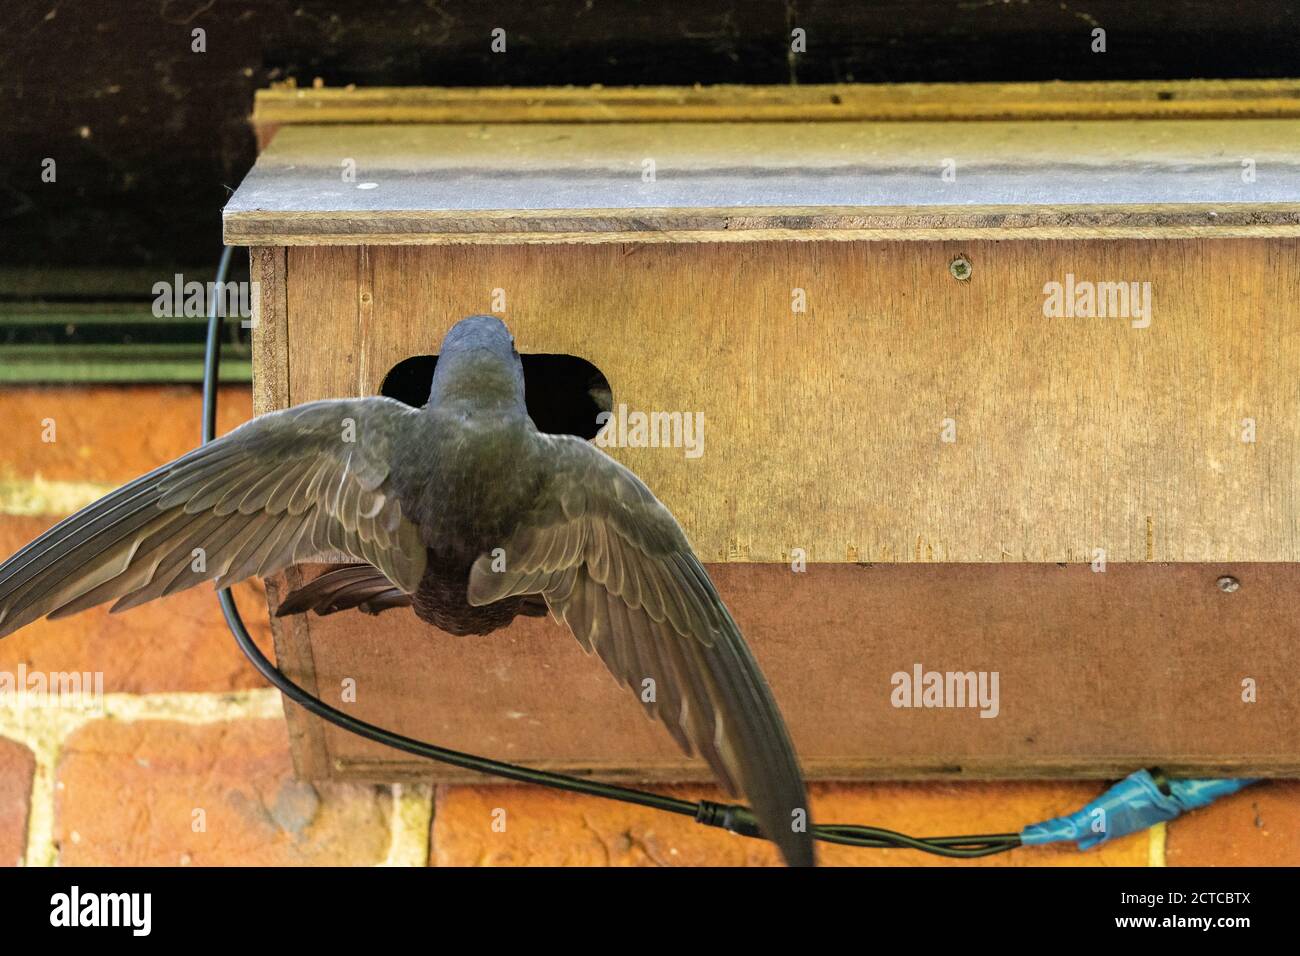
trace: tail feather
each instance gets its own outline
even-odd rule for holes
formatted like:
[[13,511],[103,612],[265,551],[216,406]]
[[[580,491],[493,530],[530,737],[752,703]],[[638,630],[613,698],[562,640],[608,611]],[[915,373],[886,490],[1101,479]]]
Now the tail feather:
[[276,610],[276,616],[281,617],[311,611],[323,617],[353,607],[374,615],[391,608],[411,606],[411,596],[397,587],[377,569],[367,564],[336,566],[288,595]]

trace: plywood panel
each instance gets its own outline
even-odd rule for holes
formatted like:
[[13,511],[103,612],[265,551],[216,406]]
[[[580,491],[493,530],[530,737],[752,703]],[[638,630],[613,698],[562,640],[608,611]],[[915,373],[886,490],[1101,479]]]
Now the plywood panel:
[[[939,239],[1300,235],[1300,119],[946,122],[824,122],[298,125],[281,129],[223,211],[226,242],[256,245],[367,243],[752,241],[760,239]],[[1243,161],[1253,162],[1253,177],[1243,177]]]
[[[1300,713],[1294,597],[1300,584],[1297,565],[1112,565],[1102,574],[1081,566],[1018,565],[822,565],[800,574],[772,565],[715,565],[709,569],[772,684],[807,772],[817,778],[1123,776],[1137,767],[1159,765],[1178,775],[1300,774],[1296,737]],[[522,621],[488,638],[455,638],[429,628],[403,610],[372,619],[346,614],[309,621],[318,685],[327,700],[337,704],[343,678],[357,679],[357,699],[348,712],[417,738],[527,764],[624,780],[707,779],[707,767],[680,756],[667,736],[567,633],[551,621]],[[893,674],[928,671],[998,673],[998,714],[982,719],[977,708],[895,708]],[[465,780],[464,773],[390,752],[331,728],[323,730],[333,775],[383,780],[410,774]],[[1224,574],[1236,575],[1240,589],[1226,594],[1215,583]],[[1256,703],[1243,702],[1243,680],[1255,682]]]
[[[1090,562],[1101,548],[1109,561],[1293,561],[1300,557],[1296,493],[1300,485],[1300,353],[1296,241],[910,243],[457,247],[294,248],[289,251],[292,401],[376,392],[387,369],[410,355],[434,353],[443,334],[460,317],[489,309],[492,289],[505,290],[507,321],[522,352],[571,352],[596,364],[629,410],[704,414],[703,454],[691,460],[681,448],[612,448],[677,514],[698,551],[707,561],[780,562],[802,547],[813,562]],[[1077,280],[1150,282],[1153,319],[1145,329],[1126,318],[1045,318],[1045,283]],[[969,281],[954,280],[948,264],[961,254],[974,266]],[[791,313],[792,289],[806,293],[807,312]],[[364,332],[357,316],[369,282]],[[1254,442],[1243,441],[1246,418],[1254,421]],[[956,441],[944,442],[945,420]]]

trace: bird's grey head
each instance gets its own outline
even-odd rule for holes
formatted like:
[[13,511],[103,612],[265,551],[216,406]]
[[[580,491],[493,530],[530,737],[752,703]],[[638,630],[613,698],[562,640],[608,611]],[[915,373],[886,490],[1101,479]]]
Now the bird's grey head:
[[474,315],[461,320],[454,325],[444,337],[439,355],[445,355],[451,352],[480,348],[498,352],[504,356],[514,355],[514,340],[504,323],[498,318],[488,315]]
[[497,317],[485,315],[476,315],[460,320],[448,332],[441,343],[430,395],[430,404],[451,401],[463,401],[485,407],[515,405],[523,409],[524,390],[522,364],[509,331]]

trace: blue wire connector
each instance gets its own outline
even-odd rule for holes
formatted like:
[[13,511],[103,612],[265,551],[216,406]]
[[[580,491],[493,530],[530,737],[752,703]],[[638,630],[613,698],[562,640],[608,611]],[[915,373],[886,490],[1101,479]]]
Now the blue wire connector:
[[1077,840],[1079,850],[1086,850],[1111,840],[1146,829],[1160,822],[1171,820],[1185,812],[1202,807],[1258,781],[1252,778],[1167,780],[1168,794],[1163,792],[1149,771],[1142,770],[1129,776],[1075,813],[1025,827],[1020,834],[1023,846]]

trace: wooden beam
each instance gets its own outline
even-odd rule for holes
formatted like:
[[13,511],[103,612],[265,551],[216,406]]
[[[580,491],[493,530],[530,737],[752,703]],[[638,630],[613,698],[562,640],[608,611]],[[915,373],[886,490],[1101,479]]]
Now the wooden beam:
[[224,210],[226,242],[254,245],[471,243],[710,242],[763,240],[1144,238],[1300,236],[1300,120],[1258,120],[935,123],[659,123],[454,125],[294,126],[281,131]]
[[762,121],[956,121],[1062,119],[1300,117],[1300,80],[1292,79],[1004,83],[821,84],[781,86],[458,88],[417,87],[307,88],[282,84],[256,93],[253,121],[258,128],[298,124],[675,122]]
[[288,284],[286,250],[273,247],[257,247],[250,250],[250,279],[258,284],[258,294],[253,297],[252,335],[253,361],[254,414],[260,414],[289,406],[289,344],[287,334],[288,312],[287,292]]

